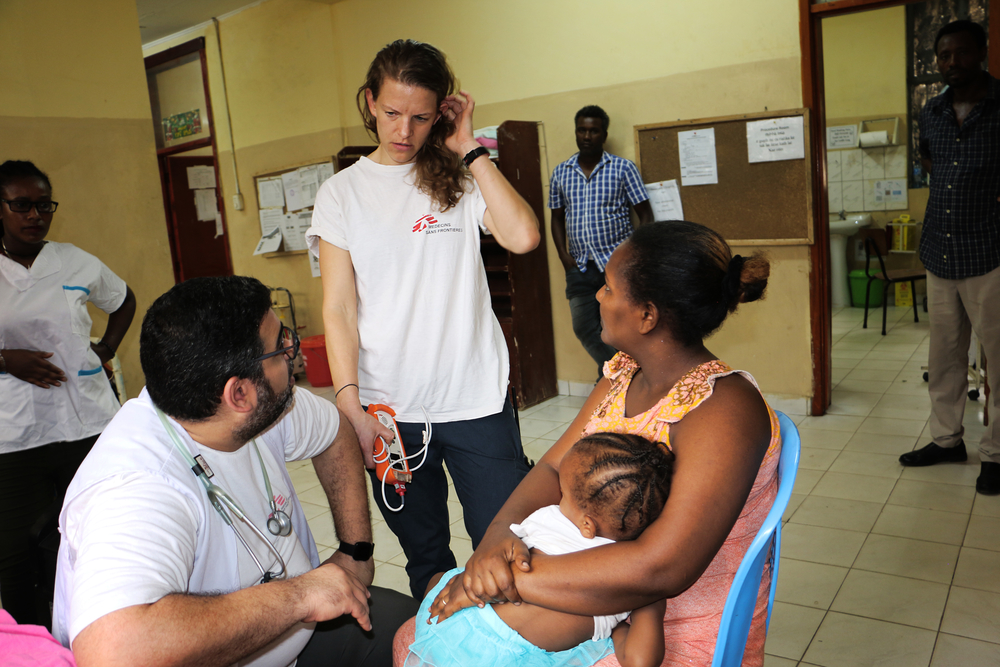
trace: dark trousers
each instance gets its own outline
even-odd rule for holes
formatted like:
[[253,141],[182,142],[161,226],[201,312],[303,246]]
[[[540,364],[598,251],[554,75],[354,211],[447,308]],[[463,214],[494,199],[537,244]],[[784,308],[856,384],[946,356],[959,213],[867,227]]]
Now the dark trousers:
[[588,353],[598,363],[598,377],[602,376],[604,363],[612,358],[617,351],[613,347],[601,341],[601,332],[600,305],[596,297],[597,291],[605,286],[604,274],[593,260],[587,262],[587,272],[581,272],[576,266],[566,271],[566,296],[569,301],[574,332]]
[[[475,549],[498,511],[528,471],[512,406],[508,399],[500,413],[477,419],[433,424],[433,432],[425,463],[413,473],[413,481],[406,485],[404,508],[399,513],[386,510],[382,497],[382,483],[374,471],[370,471],[376,502],[388,526],[397,537],[407,558],[406,568],[413,598],[422,599],[432,575],[456,567],[456,559],[450,547],[450,523],[447,503],[448,483],[442,464],[446,464],[463,508],[464,523]],[[398,427],[408,456],[418,452],[422,446],[423,423],[400,423]],[[401,499],[390,484],[385,490],[390,505],[397,508]],[[411,467],[420,461],[419,457],[411,461]]]
[[51,626],[49,606],[54,585],[54,569],[45,568],[38,542],[55,528],[65,493],[76,471],[99,436],[95,435],[78,441],[52,443],[31,449],[0,454],[0,602],[18,623]]
[[392,642],[397,629],[417,612],[420,602],[396,591],[372,586],[370,588],[369,609],[372,631],[364,632],[354,618],[348,615],[317,624],[315,633],[298,657],[297,667],[319,667],[349,665],[353,667],[392,667]]

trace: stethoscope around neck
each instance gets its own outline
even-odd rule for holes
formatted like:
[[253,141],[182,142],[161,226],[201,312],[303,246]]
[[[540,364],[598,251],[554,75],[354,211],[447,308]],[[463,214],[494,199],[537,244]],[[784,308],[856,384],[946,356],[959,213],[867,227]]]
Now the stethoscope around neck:
[[[213,473],[201,455],[193,456],[182,443],[175,430],[160,409],[154,405],[156,413],[175,446],[188,463],[192,471],[201,481],[205,487],[209,499],[225,523],[232,528],[234,533],[251,557],[262,576],[261,583],[284,577],[286,573],[286,565],[280,553],[258,527],[253,524],[235,501],[224,489],[209,480]],[[274,499],[266,469],[255,438],[252,443],[260,465],[271,513],[267,520],[267,528],[272,535],[284,537],[290,535],[292,530],[291,520],[287,513],[278,509]],[[233,513],[251,529],[277,558],[280,568],[279,572],[272,572],[265,569],[245,539],[234,525],[229,513]]]

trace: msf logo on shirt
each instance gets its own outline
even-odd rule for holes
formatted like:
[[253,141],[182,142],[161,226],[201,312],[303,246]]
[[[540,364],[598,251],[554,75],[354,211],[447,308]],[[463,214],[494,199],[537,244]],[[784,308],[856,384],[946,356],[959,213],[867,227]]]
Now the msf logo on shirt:
[[414,224],[412,230],[415,233],[421,232],[428,228],[429,225],[437,224],[438,220],[431,215],[427,214],[418,219]]

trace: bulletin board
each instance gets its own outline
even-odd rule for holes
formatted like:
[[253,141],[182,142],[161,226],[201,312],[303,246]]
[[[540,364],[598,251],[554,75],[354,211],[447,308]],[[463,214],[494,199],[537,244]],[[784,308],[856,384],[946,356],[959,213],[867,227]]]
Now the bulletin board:
[[[636,163],[646,184],[677,178],[685,219],[705,225],[720,233],[728,242],[740,245],[804,245],[813,243],[812,172],[808,108],[634,126]],[[802,115],[805,155],[804,159],[751,163],[748,158],[747,121],[792,117]],[[682,186],[678,146],[678,132],[714,127],[718,184]]]
[[[313,207],[319,186],[335,172],[334,159],[326,158],[255,175],[254,180],[262,238],[270,233],[276,224],[280,226],[282,239],[279,247],[272,251],[260,253],[267,258],[307,254],[304,235],[310,224]],[[313,261],[313,276],[318,275],[318,265]]]

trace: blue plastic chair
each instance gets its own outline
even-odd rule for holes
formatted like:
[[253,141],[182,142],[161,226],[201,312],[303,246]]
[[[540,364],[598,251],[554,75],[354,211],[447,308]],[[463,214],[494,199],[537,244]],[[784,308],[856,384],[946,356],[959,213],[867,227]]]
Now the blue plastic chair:
[[797,471],[800,452],[800,437],[794,424],[784,413],[778,412],[782,445],[778,467],[778,491],[772,507],[738,568],[724,608],[712,663],[712,667],[739,667],[742,662],[765,562],[771,562],[771,580],[767,614],[768,627],[778,578],[781,538],[782,518],[790,499]]

